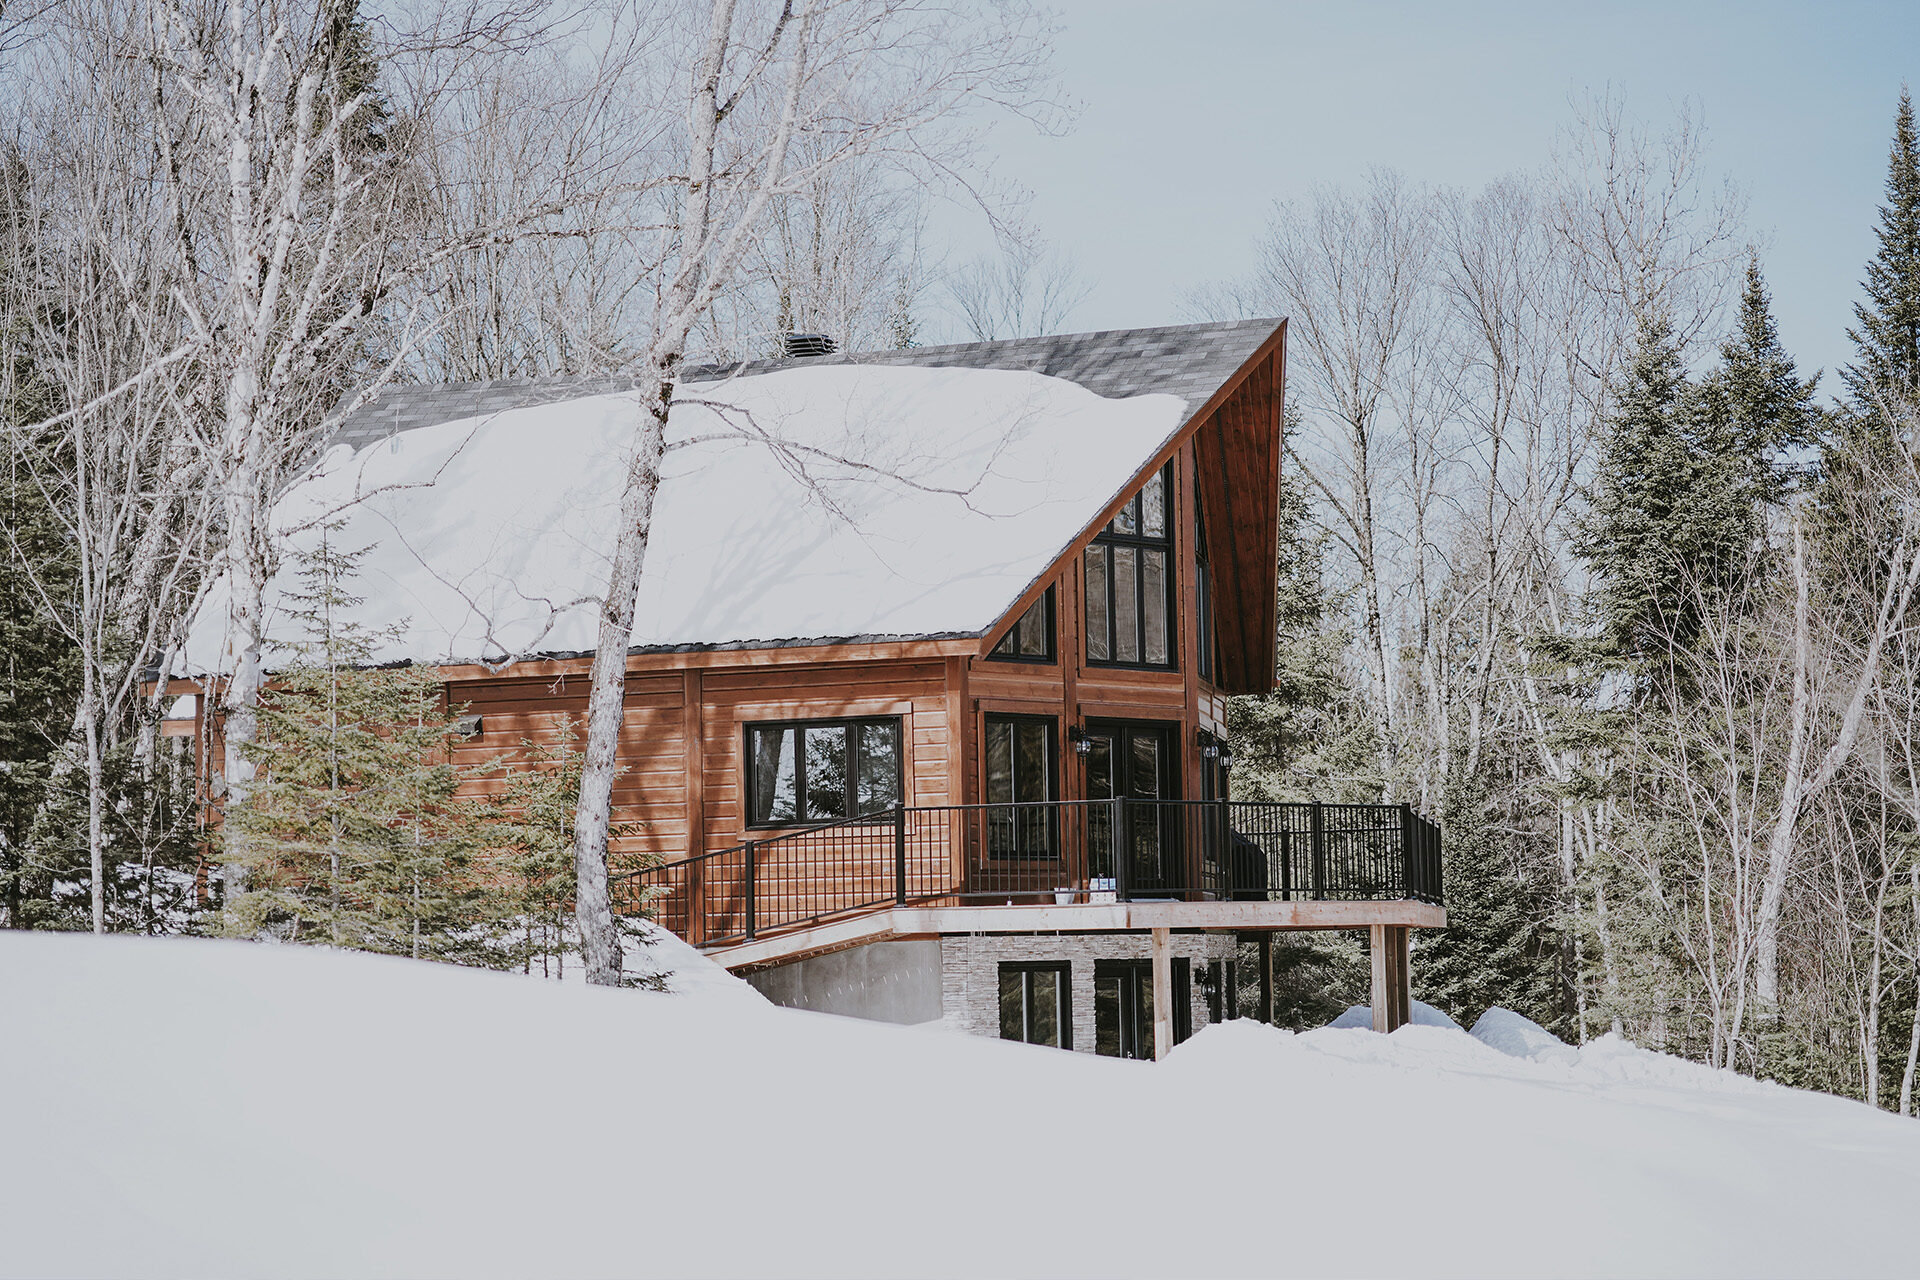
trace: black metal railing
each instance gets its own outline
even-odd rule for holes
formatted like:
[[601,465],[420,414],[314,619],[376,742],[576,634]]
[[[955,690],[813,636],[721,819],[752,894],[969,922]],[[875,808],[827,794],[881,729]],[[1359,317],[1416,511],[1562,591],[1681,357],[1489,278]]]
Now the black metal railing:
[[615,910],[647,915],[698,945],[727,943],[897,904],[1021,904],[1088,905],[1138,901],[1442,900],[1439,831],[1408,806],[1112,799],[1092,801],[909,807],[864,818],[768,835],[724,849],[614,878]]

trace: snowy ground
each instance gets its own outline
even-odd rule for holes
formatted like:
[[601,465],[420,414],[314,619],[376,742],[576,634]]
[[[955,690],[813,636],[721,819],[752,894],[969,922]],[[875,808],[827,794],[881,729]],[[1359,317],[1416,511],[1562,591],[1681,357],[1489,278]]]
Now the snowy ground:
[[0,934],[0,1089],[9,1117],[0,1146],[0,1273],[11,1275],[1527,1275],[1914,1275],[1911,1216],[1920,1200],[1920,1125],[1836,1099],[1756,1084],[1606,1040],[1574,1052],[1510,1016],[1483,1020],[1478,1039],[1442,1025],[1287,1034],[1246,1022],[1205,1030],[1162,1064],[1129,1063],[774,1009],[697,959],[684,964],[677,996],[611,991],[376,958],[242,944]]

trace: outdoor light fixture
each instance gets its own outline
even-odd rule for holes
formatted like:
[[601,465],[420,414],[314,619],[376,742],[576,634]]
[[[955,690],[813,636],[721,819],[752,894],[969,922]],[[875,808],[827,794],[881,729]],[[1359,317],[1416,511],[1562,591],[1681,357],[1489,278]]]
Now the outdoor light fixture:
[[1232,754],[1229,748],[1223,746],[1219,749],[1218,762],[1221,768],[1226,769],[1231,769],[1233,762]]
[[1093,740],[1083,727],[1075,725],[1068,729],[1068,741],[1074,751],[1078,754],[1084,756],[1090,754],[1093,746]]

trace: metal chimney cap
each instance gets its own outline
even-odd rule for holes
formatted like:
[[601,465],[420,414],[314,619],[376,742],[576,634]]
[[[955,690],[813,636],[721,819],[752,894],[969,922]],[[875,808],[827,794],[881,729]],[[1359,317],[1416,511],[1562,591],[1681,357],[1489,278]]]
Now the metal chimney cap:
[[825,333],[785,333],[781,337],[781,353],[784,358],[807,358],[833,354],[838,350],[836,341]]

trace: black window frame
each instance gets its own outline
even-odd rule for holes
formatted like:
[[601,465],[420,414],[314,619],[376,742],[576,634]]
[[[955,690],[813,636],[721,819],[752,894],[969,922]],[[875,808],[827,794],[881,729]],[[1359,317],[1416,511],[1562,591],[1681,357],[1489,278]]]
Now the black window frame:
[[[858,811],[858,787],[860,772],[856,758],[861,749],[859,727],[881,724],[894,728],[896,751],[896,795],[905,798],[906,748],[904,717],[896,715],[753,721],[742,726],[743,767],[741,781],[745,790],[743,805],[747,830],[790,829],[852,823],[872,825],[891,821],[895,806],[879,812],[861,815]],[[811,728],[846,728],[850,754],[847,764],[846,815],[814,819],[804,816],[806,797],[804,731]],[[769,818],[757,821],[753,812],[756,792],[754,738],[757,730],[795,730],[795,788],[796,816],[789,819]]]
[[[1058,661],[1057,620],[1055,587],[1049,586],[1040,598],[1015,621],[1006,634],[986,655],[989,660],[1037,665],[1052,665]],[[1044,655],[1038,656],[1006,651],[1014,642],[1024,622],[1035,610],[1043,610],[1045,643]]]
[[[1105,632],[1109,657],[1094,658],[1089,647],[1094,634],[1092,625],[1083,626],[1082,653],[1087,666],[1154,671],[1179,670],[1178,593],[1177,495],[1170,462],[1129,498],[1128,502],[1092,541],[1091,545],[1105,548],[1106,601]],[[1167,657],[1165,662],[1120,659],[1110,656],[1118,650],[1115,549],[1134,549],[1135,607],[1140,653],[1145,653],[1148,632],[1147,618],[1145,551],[1157,551],[1165,554],[1164,592]],[[1144,534],[1144,492],[1153,482],[1162,485],[1163,537]],[[1087,586],[1089,563],[1086,553],[1081,557],[1080,586],[1084,611],[1092,608]],[[1131,533],[1121,532],[1118,527],[1129,513],[1135,531]]]
[[[1095,960],[1094,971],[1094,1013],[1096,1025],[1095,1054],[1137,1060],[1153,1060],[1154,1054],[1152,995],[1152,960],[1130,959]],[[1193,1035],[1191,998],[1192,964],[1190,957],[1170,957],[1173,1045],[1182,1044]],[[1099,1040],[1102,1021],[1102,988],[1112,984],[1112,1004],[1113,1024],[1107,1028],[1117,1053],[1107,1053]]]
[[[988,858],[996,862],[1059,863],[1062,858],[1062,844],[1057,820],[1061,783],[1058,717],[1050,715],[989,711],[983,714],[981,725],[981,794],[989,821]],[[1005,722],[1016,730],[1022,725],[1038,725],[1046,730],[1046,797],[1039,801],[1001,801],[990,798],[990,739],[995,723]],[[1015,848],[1003,852],[992,838],[993,809],[1001,805],[1040,804],[1048,807],[1037,812],[1044,817],[1042,823],[1022,823],[1016,826]],[[1019,761],[1013,754],[1019,751],[1020,736],[1016,731],[1011,738],[1009,765],[1010,779],[1017,780],[1020,774]],[[1026,832],[1043,829],[1044,852],[1033,851],[1026,842]]]
[[[1002,1002],[1005,998],[1005,983],[1009,977],[1019,976],[1022,989],[1023,1029],[1031,1031],[1033,1000],[1033,976],[1038,973],[1056,974],[1058,995],[1057,1024],[1059,1035],[1058,1044],[1033,1040],[1027,1034],[1014,1041],[1072,1051],[1073,1043],[1071,964],[1067,961],[1050,961],[1038,962],[999,962],[997,974],[996,994]],[[1000,1038],[1008,1040],[1016,1039],[1007,1035],[1003,1005]]]

